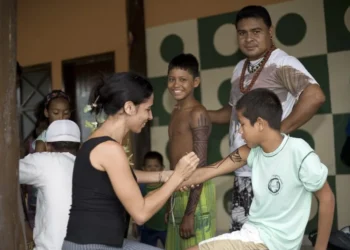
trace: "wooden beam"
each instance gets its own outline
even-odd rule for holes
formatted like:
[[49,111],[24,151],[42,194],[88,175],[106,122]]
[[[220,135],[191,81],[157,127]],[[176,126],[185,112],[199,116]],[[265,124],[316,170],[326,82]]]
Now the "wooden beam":
[[19,195],[18,172],[19,150],[19,126],[16,105],[16,0],[0,0],[0,93],[0,114],[1,118],[0,127],[0,157],[1,161],[0,168],[0,248],[12,250],[26,249],[23,222],[23,213]]
[[[145,31],[144,8],[144,0],[127,0],[126,4],[127,10],[127,18],[129,43],[129,70],[139,73],[145,76],[147,75],[146,56],[146,44]],[[143,163],[143,158],[146,153],[151,150],[150,133],[150,123],[147,123],[140,134],[131,134],[131,147],[134,158],[133,156],[134,165],[136,169],[140,169]]]
[[[129,47],[129,71],[133,71],[141,74],[145,76],[147,75],[146,60],[145,26],[144,17],[144,0],[126,0],[127,22],[127,34],[126,34],[129,39],[128,43]],[[132,155],[133,153],[133,158],[134,168],[140,169],[143,163],[143,158],[146,152],[150,151],[150,126],[148,122],[140,134],[130,133],[129,137],[130,139],[128,144],[129,144]],[[128,232],[128,227],[125,233],[125,238],[127,238]],[[128,222],[130,218],[128,214],[127,218]]]

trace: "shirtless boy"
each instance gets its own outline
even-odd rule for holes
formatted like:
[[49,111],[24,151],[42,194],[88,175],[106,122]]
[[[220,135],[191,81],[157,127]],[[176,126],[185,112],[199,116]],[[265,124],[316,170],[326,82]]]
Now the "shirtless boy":
[[[172,113],[168,131],[170,144],[169,150],[170,156],[170,168],[173,169],[180,158],[188,152],[194,151],[200,159],[199,167],[207,165],[207,150],[208,140],[211,130],[211,124],[206,109],[194,98],[194,89],[199,86],[200,82],[198,60],[191,54],[181,54],[172,59],[168,67],[168,90],[177,102],[177,103]],[[199,242],[214,236],[216,232],[216,207],[215,186],[212,181],[208,181],[203,184],[187,192],[176,192],[171,199],[168,217],[168,228],[166,244],[166,250],[182,250],[198,244]]]

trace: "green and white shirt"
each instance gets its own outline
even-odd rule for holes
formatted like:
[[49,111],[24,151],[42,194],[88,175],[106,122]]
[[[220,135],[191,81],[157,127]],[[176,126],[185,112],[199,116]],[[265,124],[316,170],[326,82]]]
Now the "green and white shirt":
[[283,134],[284,138],[282,143],[274,152],[266,153],[259,147],[253,148],[248,157],[248,164],[252,169],[252,183],[254,195],[253,201],[250,209],[247,223],[254,226],[259,230],[260,236],[265,245],[271,250],[279,250],[283,249],[294,250],[300,249],[306,225],[310,214],[312,198],[312,193],[317,191],[322,188],[327,178],[328,170],[311,147],[303,139],[293,138]]

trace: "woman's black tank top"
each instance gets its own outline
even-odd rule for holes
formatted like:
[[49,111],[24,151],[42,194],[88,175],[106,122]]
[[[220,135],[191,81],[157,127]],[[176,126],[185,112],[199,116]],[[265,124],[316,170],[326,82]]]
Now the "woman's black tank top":
[[90,139],[83,144],[76,157],[73,174],[72,203],[67,231],[66,240],[79,244],[100,244],[118,247],[122,247],[124,238],[124,234],[127,227],[126,211],[122,204],[114,192],[111,182],[106,172],[100,171],[96,169],[91,165],[90,158],[91,151],[99,144],[114,139],[107,137],[99,137]]

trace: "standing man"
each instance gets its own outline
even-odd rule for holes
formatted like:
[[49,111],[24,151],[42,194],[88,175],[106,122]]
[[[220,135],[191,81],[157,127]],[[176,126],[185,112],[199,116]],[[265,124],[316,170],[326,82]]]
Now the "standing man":
[[[218,110],[208,112],[212,123],[223,124],[230,122],[229,135],[230,152],[233,152],[240,147],[246,144],[242,138],[238,131],[240,126],[235,109],[235,105],[242,95],[253,89],[260,88],[266,88],[272,90],[279,98],[282,104],[283,111],[281,129],[282,132],[288,134],[295,130],[310,120],[324,102],[325,97],[319,85],[298,59],[275,47],[273,41],[273,31],[271,19],[267,10],[261,6],[247,6],[240,10],[237,14],[235,23],[239,48],[247,58],[239,62],[234,69],[230,84],[232,84],[229,103],[225,106]],[[251,178],[251,170],[247,165],[235,171],[236,176],[234,182],[233,188],[232,211],[232,223],[229,231],[240,230],[244,222],[246,222],[253,196]]]

